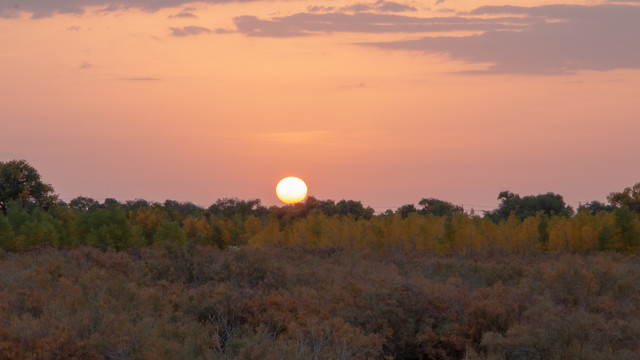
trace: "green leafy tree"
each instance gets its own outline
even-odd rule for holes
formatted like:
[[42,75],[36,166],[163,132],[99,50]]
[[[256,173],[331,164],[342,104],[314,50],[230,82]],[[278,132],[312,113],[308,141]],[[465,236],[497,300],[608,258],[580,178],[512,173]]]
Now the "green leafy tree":
[[180,246],[184,245],[186,242],[186,235],[184,231],[177,222],[168,220],[164,220],[156,230],[153,236],[153,242],[156,247],[167,243],[170,244],[174,244]]
[[74,224],[74,232],[76,244],[94,246],[104,250],[111,248],[117,250],[122,250],[134,246],[145,246],[145,241],[142,235],[140,227],[131,225],[127,220],[125,211],[119,207],[112,207],[108,208],[103,208],[90,212],[84,213],[77,218]]
[[202,208],[190,202],[179,202],[175,200],[166,200],[163,205],[165,210],[169,215],[172,220],[177,221],[186,217],[191,216],[197,218],[204,214],[205,210]]
[[604,211],[605,212],[611,212],[616,209],[615,208],[614,206],[605,204],[601,202],[597,201],[592,201],[580,206],[578,210],[583,209],[585,209],[591,215],[596,215],[600,212]]
[[13,200],[20,200],[25,204],[29,201],[35,201],[45,208],[47,208],[55,204],[57,200],[53,187],[49,184],[42,182],[41,177],[37,170],[24,160],[12,160],[7,162],[0,162],[0,209],[5,215],[7,210],[7,203]]
[[11,250],[16,251],[20,251],[42,246],[49,246],[64,247],[70,245],[69,240],[69,233],[65,227],[62,220],[54,216],[54,212],[46,211],[32,203],[25,207],[17,201],[12,201],[7,204],[7,216],[0,216],[10,223],[14,235],[13,240],[14,244]]
[[246,219],[250,214],[260,218],[267,214],[267,209],[261,205],[260,199],[242,200],[235,198],[224,198],[218,200],[208,208],[210,213],[215,216],[221,216],[227,218],[231,218],[235,215],[238,215]]
[[637,213],[640,213],[640,182],[631,187],[627,187],[621,192],[615,192],[611,193],[608,197],[610,204],[616,207],[623,207],[625,206]]
[[229,244],[229,240],[230,236],[223,222],[216,219],[211,225],[211,233],[208,239],[204,238],[206,245],[212,245],[216,246],[221,249],[225,248]]
[[43,246],[54,246],[59,247],[69,245],[68,240],[68,236],[61,221],[55,218],[48,212],[37,207],[32,210],[30,219],[18,229],[18,234],[24,238],[23,245],[23,249],[26,249]]
[[446,216],[451,216],[457,213],[461,213],[464,211],[462,206],[455,205],[449,202],[448,202],[433,198],[422,198],[418,204],[423,207],[420,211],[423,215]]
[[91,210],[100,206],[100,203],[96,200],[89,197],[79,196],[69,201],[69,208],[80,211],[87,211]]
[[343,199],[337,202],[335,206],[336,211],[338,215],[343,216],[351,216],[355,219],[370,219],[374,213],[374,209],[370,207],[364,207],[360,201],[348,200]]
[[498,208],[484,214],[496,222],[503,220],[507,220],[511,213],[514,213],[518,219],[523,220],[528,217],[535,216],[540,211],[549,216],[556,215],[573,216],[573,209],[565,204],[562,196],[550,192],[545,194],[533,195],[522,197],[509,191],[504,191],[499,194],[498,198],[501,202]]
[[19,201],[15,200],[7,203],[6,208],[6,216],[14,230],[19,229],[32,218],[27,207],[22,206]]
[[17,247],[15,233],[8,218],[5,216],[0,216],[0,249],[8,251],[16,251]]
[[620,249],[629,252],[634,251],[640,244],[640,231],[638,228],[637,216],[628,206],[624,206],[615,210],[614,231],[619,241]]
[[611,250],[611,247],[614,236],[614,234],[610,226],[605,223],[602,226],[598,234],[598,239],[597,237],[598,245],[598,250],[603,251]]
[[418,212],[418,211],[414,204],[406,204],[399,207],[396,212],[400,214],[404,220],[406,218],[410,215],[409,214]]
[[453,221],[453,216],[447,216],[444,220],[442,237],[438,238],[438,242],[441,251],[446,253],[450,253],[453,247],[455,238],[456,230],[455,225]]
[[543,252],[547,252],[549,249],[549,244],[550,236],[547,229],[549,225],[547,216],[542,215],[540,218],[540,221],[537,228],[538,232],[538,246]]

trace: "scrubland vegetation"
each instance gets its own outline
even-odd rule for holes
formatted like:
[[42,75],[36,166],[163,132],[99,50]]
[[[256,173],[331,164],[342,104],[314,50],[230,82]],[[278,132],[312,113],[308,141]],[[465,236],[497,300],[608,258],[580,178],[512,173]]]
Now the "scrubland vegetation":
[[134,249],[118,252],[85,247],[71,250],[43,249],[20,254],[2,253],[0,263],[0,359],[19,359],[386,359],[637,359],[640,352],[640,261],[618,253],[505,256],[478,259],[405,252],[379,254],[328,246],[243,247],[227,251],[209,246],[188,245],[164,250]]
[[52,188],[25,161],[0,162],[0,359],[259,359],[640,359],[640,220],[640,183],[610,195],[608,204],[590,202],[574,211],[559,195],[551,193],[521,197],[508,191],[499,194],[499,208],[483,214],[464,212],[460,206],[430,197],[378,215],[357,201],[308,200],[298,205],[266,208],[257,200],[220,199],[208,208],[169,200],[162,203],[108,199],[102,202],[81,196],[67,203],[58,200]]

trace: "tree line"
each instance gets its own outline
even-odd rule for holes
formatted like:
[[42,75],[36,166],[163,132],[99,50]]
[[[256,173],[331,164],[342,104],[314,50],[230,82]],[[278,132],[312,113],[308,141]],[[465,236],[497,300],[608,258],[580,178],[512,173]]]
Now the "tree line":
[[582,205],[576,210],[565,204],[561,195],[551,193],[523,196],[505,190],[498,195],[500,202],[496,209],[479,214],[465,212],[462,206],[434,198],[423,198],[416,205],[410,204],[376,215],[373,209],[353,200],[320,200],[310,196],[302,203],[291,206],[263,206],[258,199],[244,200],[233,198],[220,199],[207,208],[190,203],[167,200],[163,203],[151,202],[141,199],[123,202],[109,197],[102,202],[83,196],[77,197],[67,203],[59,199],[52,186],[43,182],[36,169],[22,159],[0,163],[0,248],[9,251],[23,251],[45,246],[68,248],[91,246],[103,249],[125,250],[130,248],[180,246],[190,243],[222,247],[247,245],[262,246],[300,244],[341,246],[374,251],[395,251],[418,250],[451,254],[496,254],[515,253],[617,251],[636,254],[640,247],[640,183],[609,195],[607,204],[595,201]]

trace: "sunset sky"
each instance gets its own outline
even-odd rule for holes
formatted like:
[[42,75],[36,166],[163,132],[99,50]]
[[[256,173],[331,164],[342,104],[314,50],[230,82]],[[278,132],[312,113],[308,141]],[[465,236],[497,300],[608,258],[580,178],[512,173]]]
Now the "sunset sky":
[[278,179],[292,175],[306,180],[310,195],[320,199],[354,199],[382,211],[431,196],[480,211],[496,208],[498,192],[506,189],[523,195],[557,192],[572,206],[592,200],[605,201],[607,195],[640,181],[640,1],[519,1],[463,0],[399,1],[335,0],[305,1],[61,0],[0,0],[0,161],[27,159],[66,202],[80,195],[98,198],[192,201],[205,207],[222,197],[259,198],[266,205],[280,204],[274,190]]

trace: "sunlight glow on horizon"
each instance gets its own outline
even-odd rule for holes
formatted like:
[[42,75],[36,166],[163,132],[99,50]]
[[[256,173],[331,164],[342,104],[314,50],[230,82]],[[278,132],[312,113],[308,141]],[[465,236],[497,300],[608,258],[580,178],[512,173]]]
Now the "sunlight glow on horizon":
[[[54,14],[32,19],[25,12],[14,18],[1,17],[5,4],[0,4],[0,147],[0,161],[24,158],[37,168],[62,197],[173,199],[203,204],[227,197],[260,198],[268,205],[279,204],[271,182],[291,170],[287,164],[299,164],[296,171],[313,180],[313,195],[323,199],[354,199],[368,206],[393,208],[431,196],[457,204],[495,204],[499,192],[506,189],[523,195],[556,192],[572,205],[605,198],[607,194],[640,181],[634,147],[640,126],[640,107],[636,106],[640,77],[640,41],[625,43],[615,30],[635,41],[640,27],[621,15],[620,7],[603,2],[577,1],[440,1],[427,7],[408,1],[393,1],[406,10],[388,12],[377,9],[376,1],[357,2],[365,11],[344,0],[312,2],[257,1],[220,3],[204,2],[147,10],[148,2],[133,0],[135,7],[110,10],[87,7],[84,13]],[[586,29],[601,29],[606,48],[583,48],[588,41],[582,27],[595,19],[601,22]],[[42,11],[83,4],[84,0],[28,3]],[[503,17],[519,26],[517,33],[493,26],[491,19]],[[555,31],[573,45],[559,48],[544,39]],[[546,28],[548,18],[574,16]],[[577,5],[583,7],[537,7],[542,4]],[[489,35],[463,36],[473,32]]]

